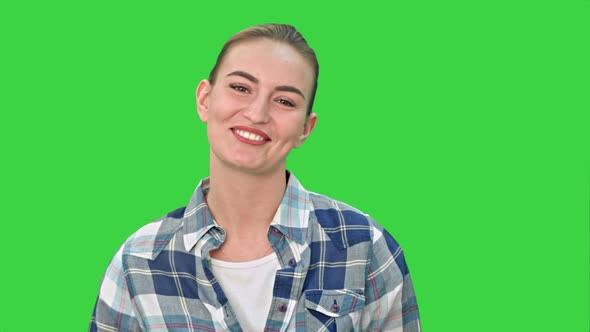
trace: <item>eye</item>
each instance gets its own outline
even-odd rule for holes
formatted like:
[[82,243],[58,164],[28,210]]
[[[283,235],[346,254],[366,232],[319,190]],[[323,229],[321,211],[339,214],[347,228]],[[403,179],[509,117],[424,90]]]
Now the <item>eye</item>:
[[279,98],[278,100],[277,98],[277,102],[291,108],[297,106],[294,103],[288,100],[283,98]]
[[238,84],[229,84],[229,87],[234,90],[239,91],[237,92],[248,93],[249,91],[250,90],[246,87],[242,85]]

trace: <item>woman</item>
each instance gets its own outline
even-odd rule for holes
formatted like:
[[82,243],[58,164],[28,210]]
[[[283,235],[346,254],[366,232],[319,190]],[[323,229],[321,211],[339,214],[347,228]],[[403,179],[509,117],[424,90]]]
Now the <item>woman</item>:
[[292,26],[268,24],[249,28],[234,35],[224,46],[208,79],[200,82],[196,92],[199,118],[206,123],[210,147],[210,177],[201,181],[187,207],[172,212],[160,219],[143,227],[127,240],[112,260],[103,280],[90,327],[90,331],[366,331],[420,331],[419,318],[411,281],[401,249],[390,235],[367,215],[347,205],[324,196],[306,191],[294,176],[286,170],[286,158],[291,150],[300,146],[313,131],[317,116],[312,110],[319,69],[315,53]]

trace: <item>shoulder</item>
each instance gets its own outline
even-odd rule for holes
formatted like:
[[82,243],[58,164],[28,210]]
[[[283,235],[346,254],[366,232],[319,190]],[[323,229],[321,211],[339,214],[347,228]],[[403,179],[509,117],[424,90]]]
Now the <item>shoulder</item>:
[[125,242],[122,249],[122,255],[131,255],[145,258],[152,259],[162,250],[167,246],[171,239],[182,227],[184,223],[184,215],[185,207],[182,207],[166,214],[158,219],[143,226],[131,235]]
[[313,206],[312,221],[316,221],[330,238],[336,244],[341,248],[346,248],[362,242],[371,242],[371,246],[377,254],[392,255],[396,258],[402,254],[402,249],[399,244],[388,231],[368,214],[358,209],[347,204],[327,196],[310,192],[310,198]]
[[[393,271],[401,278],[409,274],[403,250],[399,244],[389,232],[369,215],[347,204],[326,196],[315,193],[309,193],[314,208],[313,215],[317,218],[317,222],[333,243],[342,250],[364,242],[369,246],[360,246],[368,249],[373,271]],[[374,273],[371,277],[375,277],[380,273]]]
[[317,222],[327,234],[331,240],[337,243],[341,248],[346,248],[362,242],[372,242],[377,238],[381,237],[384,231],[383,227],[379,224],[368,214],[348,204],[327,196],[321,194],[310,192],[310,198],[313,207],[312,220]]

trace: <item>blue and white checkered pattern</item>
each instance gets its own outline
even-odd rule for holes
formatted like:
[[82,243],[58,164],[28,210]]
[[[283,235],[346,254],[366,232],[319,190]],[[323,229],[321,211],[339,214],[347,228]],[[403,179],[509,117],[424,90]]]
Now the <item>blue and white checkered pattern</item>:
[[[281,267],[276,273],[272,302],[264,331],[420,331],[419,317],[412,284],[402,251],[391,235],[367,215],[347,205],[324,196],[306,191],[294,176],[290,175],[286,191],[269,229],[268,238],[276,253]],[[209,185],[208,179],[204,179],[197,188],[187,207],[179,209],[140,229],[127,240],[110,263],[102,282],[90,326],[90,331],[241,331],[240,325],[223,291],[211,271],[209,263],[209,252],[219,247],[225,238],[225,232],[213,220],[204,197]]]

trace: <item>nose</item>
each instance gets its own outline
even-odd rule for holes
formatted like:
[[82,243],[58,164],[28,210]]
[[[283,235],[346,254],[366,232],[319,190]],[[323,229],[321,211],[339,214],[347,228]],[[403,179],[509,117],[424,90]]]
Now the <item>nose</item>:
[[243,115],[253,123],[265,123],[269,121],[269,116],[270,106],[268,100],[265,96],[260,95],[252,101],[252,103],[244,110]]

